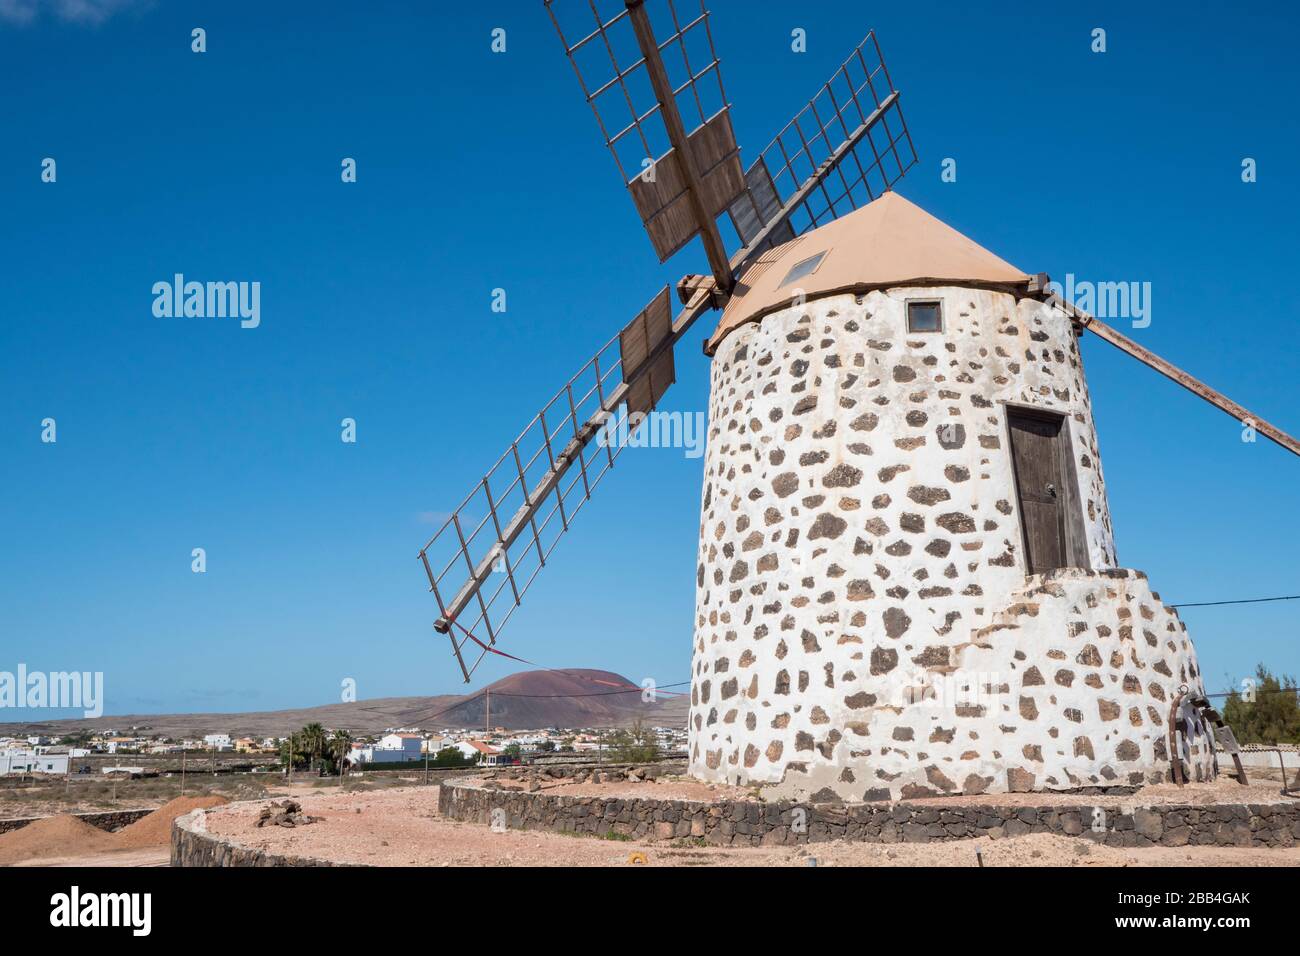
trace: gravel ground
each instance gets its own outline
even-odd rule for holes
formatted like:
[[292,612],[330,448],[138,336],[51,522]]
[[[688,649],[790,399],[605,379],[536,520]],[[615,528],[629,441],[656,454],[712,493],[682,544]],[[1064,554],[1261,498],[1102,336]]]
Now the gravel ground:
[[[664,843],[623,842],[534,831],[493,832],[486,826],[448,821],[437,815],[437,787],[412,787],[365,794],[301,794],[304,811],[322,818],[321,822],[298,828],[255,828],[255,821],[264,802],[235,804],[207,814],[207,830],[242,844],[276,852],[358,863],[433,866],[628,866],[634,854],[641,854],[649,866],[808,866],[812,857],[819,866],[978,866],[977,848],[987,866],[1299,866],[1300,850],[1202,847],[1122,849],[1099,846],[1086,839],[1040,834],[997,840],[985,838],[944,843],[883,845],[840,842],[794,847],[734,848],[699,847],[683,840]],[[673,783],[630,785],[595,785],[616,790],[669,796]],[[588,785],[569,785],[574,793]]]

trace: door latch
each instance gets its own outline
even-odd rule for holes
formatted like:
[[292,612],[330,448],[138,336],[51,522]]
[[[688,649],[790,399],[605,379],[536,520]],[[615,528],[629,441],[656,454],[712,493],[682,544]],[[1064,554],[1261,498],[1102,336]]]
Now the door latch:
[[1057,491],[1055,485],[1051,483],[1048,483],[1045,490],[1047,494],[1054,498],[1057,497]]

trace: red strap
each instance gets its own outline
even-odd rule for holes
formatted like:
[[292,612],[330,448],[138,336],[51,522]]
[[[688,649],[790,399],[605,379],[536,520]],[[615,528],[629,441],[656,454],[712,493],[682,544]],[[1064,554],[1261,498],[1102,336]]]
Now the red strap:
[[541,666],[534,663],[496,649],[484,643],[469,631],[465,628],[453,620],[451,623],[462,630],[470,640],[472,640],[486,651],[533,666]]

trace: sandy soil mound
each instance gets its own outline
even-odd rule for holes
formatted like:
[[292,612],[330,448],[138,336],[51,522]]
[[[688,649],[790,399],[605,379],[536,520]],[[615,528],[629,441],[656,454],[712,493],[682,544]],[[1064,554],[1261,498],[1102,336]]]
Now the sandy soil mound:
[[228,803],[227,798],[214,795],[199,797],[177,797],[156,810],[112,835],[116,849],[134,849],[170,843],[172,824],[175,818],[196,809],[208,809]]
[[7,865],[26,860],[56,858],[105,851],[113,849],[115,836],[99,829],[69,814],[61,814],[38,820],[19,829],[0,835],[0,865]]

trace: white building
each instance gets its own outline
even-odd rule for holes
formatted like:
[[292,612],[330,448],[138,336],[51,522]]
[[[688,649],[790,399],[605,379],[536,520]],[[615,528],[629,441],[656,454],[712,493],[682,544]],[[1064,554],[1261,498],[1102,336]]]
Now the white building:
[[0,752],[0,776],[38,773],[59,775],[68,773],[69,757],[67,753],[39,752],[29,749],[11,749]]
[[453,738],[445,736],[435,735],[425,738],[422,744],[422,753],[436,754],[441,750],[454,747],[456,742]]
[[219,751],[232,749],[232,739],[229,734],[209,734],[204,737],[204,744],[207,749],[214,749]]
[[368,764],[397,763],[420,760],[423,755],[424,740],[420,734],[395,732],[384,735],[376,744],[354,743],[346,761],[353,766]]
[[496,748],[477,740],[463,740],[454,745],[466,756],[474,758],[482,765],[492,766],[508,761]]
[[388,752],[395,751],[403,755],[398,759],[417,759],[421,756],[423,739],[422,735],[416,733],[402,732],[395,732],[384,735],[375,746],[375,750]]

